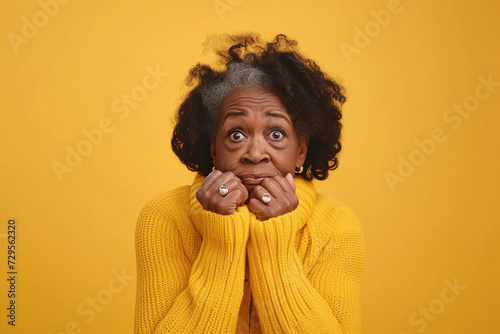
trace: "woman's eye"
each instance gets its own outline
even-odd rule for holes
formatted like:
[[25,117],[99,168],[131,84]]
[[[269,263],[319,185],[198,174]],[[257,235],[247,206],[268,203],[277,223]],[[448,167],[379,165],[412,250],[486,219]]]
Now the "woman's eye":
[[283,138],[283,133],[281,131],[277,130],[273,130],[270,134],[270,137],[274,140],[279,140]]
[[242,139],[244,137],[242,133],[238,131],[236,131],[230,134],[230,138],[233,140],[238,141]]

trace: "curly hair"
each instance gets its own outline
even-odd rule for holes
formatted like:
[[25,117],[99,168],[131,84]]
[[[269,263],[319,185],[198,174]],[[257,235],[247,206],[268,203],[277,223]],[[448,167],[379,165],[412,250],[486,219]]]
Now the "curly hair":
[[341,106],[346,100],[344,89],[340,84],[321,71],[319,66],[312,60],[304,57],[298,51],[297,42],[282,34],[277,35],[272,42],[262,42],[259,35],[250,35],[227,36],[230,46],[216,51],[223,68],[220,72],[207,65],[198,63],[190,70],[187,80],[189,86],[195,85],[179,107],[171,143],[173,151],[188,169],[205,176],[211,172],[213,164],[210,152],[210,139],[215,137],[217,121],[216,109],[224,96],[236,86],[251,85],[240,82],[218,90],[224,92],[221,97],[214,101],[208,98],[209,92],[222,83],[227,82],[232,68],[243,64],[245,69],[255,69],[249,77],[257,77],[257,83],[252,85],[264,86],[273,90],[281,99],[292,120],[298,137],[308,134],[310,138],[301,176],[308,180],[315,178],[319,180],[327,179],[330,170],[338,168],[338,154],[341,149],[340,137],[342,125],[340,121],[342,116]]

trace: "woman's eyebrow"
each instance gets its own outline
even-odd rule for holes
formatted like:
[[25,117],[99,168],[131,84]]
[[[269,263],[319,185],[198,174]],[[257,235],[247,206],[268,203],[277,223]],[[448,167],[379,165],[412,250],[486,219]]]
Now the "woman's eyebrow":
[[223,121],[224,123],[226,119],[231,116],[246,116],[246,113],[243,111],[239,111],[241,112],[228,112],[224,117]]
[[291,122],[283,113],[279,112],[271,112],[269,111],[265,113],[265,116],[275,117],[284,119],[289,123],[291,124]]

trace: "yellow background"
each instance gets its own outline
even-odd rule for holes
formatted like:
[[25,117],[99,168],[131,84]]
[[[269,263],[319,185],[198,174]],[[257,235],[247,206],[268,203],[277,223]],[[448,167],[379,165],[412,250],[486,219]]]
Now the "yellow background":
[[[346,86],[349,98],[345,108],[342,163],[327,181],[317,183],[318,190],[347,204],[357,213],[364,227],[366,242],[366,264],[362,284],[362,317],[364,333],[387,334],[442,333],[499,333],[499,194],[498,159],[500,87],[478,89],[489,93],[460,125],[443,119],[454,105],[472,101],[481,77],[500,83],[500,1],[431,1],[427,0],[313,1],[214,0],[200,1],[92,1],[74,0],[60,6],[45,22],[39,1],[1,1],[1,119],[0,278],[1,333],[132,333],[135,297],[135,270],[134,231],[137,216],[144,202],[159,193],[191,182],[193,177],[169,149],[174,113],[186,91],[184,81],[190,67],[209,56],[203,56],[203,43],[207,34],[258,31],[267,39],[284,32],[298,41],[302,50]],[[17,327],[7,326],[7,220],[13,217],[17,220]],[[67,145],[75,149],[85,137],[82,131],[95,129],[107,118],[114,127],[71,172],[63,173],[61,182],[52,168],[54,161],[65,164]],[[141,85],[149,67],[170,73],[122,120],[112,109],[112,102]],[[420,164],[391,187],[386,178],[387,172],[397,174],[401,159],[412,158]],[[438,127],[447,139],[437,144],[431,154],[413,153],[418,147],[415,141],[426,141]],[[11,41],[13,34],[22,37],[24,25],[37,19],[37,33],[24,29],[31,37],[16,46]],[[376,24],[375,14],[392,7],[395,11],[386,25]],[[340,46],[357,46],[357,52],[347,56]],[[453,294],[446,284],[458,282],[462,289]],[[371,29],[367,41],[355,36],[366,28]],[[91,299],[98,300],[99,312],[89,307]],[[427,321],[419,312],[431,309]]]

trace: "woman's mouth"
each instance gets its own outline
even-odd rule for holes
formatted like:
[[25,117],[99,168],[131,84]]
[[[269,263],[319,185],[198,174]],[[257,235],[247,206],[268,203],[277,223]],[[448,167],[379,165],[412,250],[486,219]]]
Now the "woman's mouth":
[[250,175],[245,175],[240,177],[241,182],[246,185],[257,185],[261,183],[265,177],[266,176]]
[[241,181],[243,185],[247,188],[249,195],[251,194],[256,186],[261,184],[265,178],[268,178],[274,176],[271,174],[244,174],[240,175],[237,175],[238,177]]

